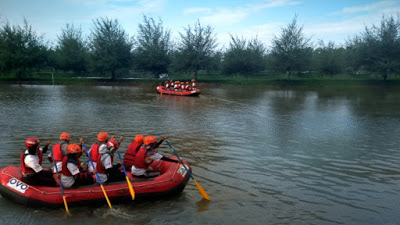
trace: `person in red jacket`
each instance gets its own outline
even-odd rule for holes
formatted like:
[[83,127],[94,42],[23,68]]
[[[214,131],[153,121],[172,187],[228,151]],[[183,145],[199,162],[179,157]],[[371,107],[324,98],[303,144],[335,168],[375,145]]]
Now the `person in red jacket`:
[[[115,140],[114,135],[107,143],[107,148],[105,149],[100,149],[99,152],[99,157],[97,162],[96,171],[98,174],[98,176],[101,181],[101,183],[119,181],[125,180],[125,174],[120,169],[121,165],[119,164],[113,165],[113,157],[115,152],[119,147],[120,143],[123,139],[123,136],[120,137],[119,141]],[[99,181],[96,182],[100,183]]]
[[38,147],[40,142],[38,138],[34,137],[30,137],[25,140],[25,145],[27,149],[22,152],[21,153],[20,161],[21,165],[22,177],[22,181],[29,185],[48,186],[57,186],[57,184],[53,177],[53,172],[43,169],[41,165],[42,163],[43,153],[46,153],[51,142],[50,140],[47,141],[43,149]]
[[143,143],[143,135],[139,134],[137,135],[136,135],[133,141],[129,145],[124,156],[123,163],[124,165],[126,170],[130,170],[132,166],[134,163],[134,161],[136,154],[140,148]]
[[62,170],[62,161],[67,152],[67,147],[69,143],[70,139],[70,135],[68,133],[64,132],[60,135],[60,142],[54,145],[52,149],[52,152],[49,153],[48,158],[51,163],[53,162],[53,157],[56,162],[57,169],[53,166],[55,165],[52,166],[53,173],[57,173],[57,171],[58,170],[59,174]]
[[136,155],[134,164],[131,169],[131,172],[133,176],[146,178],[153,177],[160,175],[160,171],[153,170],[150,166],[154,161],[161,160],[173,162],[178,163],[182,163],[182,160],[176,160],[165,157],[158,153],[158,149],[157,148],[166,138],[164,135],[161,141],[157,143],[156,137],[152,136],[146,136],[144,139],[144,143],[137,153]]
[[169,90],[170,89],[170,85],[168,81],[166,80],[164,83],[164,90]]
[[[99,151],[101,148],[104,152],[107,147],[107,145],[106,145],[109,138],[107,132],[100,132],[97,137],[97,141],[92,145],[89,151],[89,154],[92,160],[95,168],[99,157]],[[90,163],[89,162],[88,168],[89,172],[91,172],[92,173],[94,169]]]
[[191,87],[192,85],[191,89],[193,90],[196,90],[197,89],[197,85],[195,79],[192,79],[191,82],[192,82]]
[[88,172],[83,170],[80,163],[79,159],[82,154],[82,149],[80,145],[72,143],[67,146],[67,153],[64,157],[62,161],[62,167],[61,184],[66,188],[77,187],[79,186],[93,184],[94,182],[93,178]]

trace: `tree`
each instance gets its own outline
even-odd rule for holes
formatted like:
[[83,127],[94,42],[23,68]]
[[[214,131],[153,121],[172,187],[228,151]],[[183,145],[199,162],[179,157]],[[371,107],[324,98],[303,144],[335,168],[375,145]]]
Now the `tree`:
[[8,21],[0,27],[0,69],[5,72],[15,72],[20,80],[25,74],[30,73],[34,69],[38,69],[45,66],[47,59],[47,48],[43,41],[43,36],[39,36],[33,31],[31,26],[28,23],[26,19],[24,19],[24,26],[16,25],[12,27]]
[[137,68],[143,70],[152,72],[153,75],[157,77],[161,73],[168,73],[168,67],[171,62],[170,56],[169,56],[171,48],[170,34],[170,30],[164,30],[161,20],[156,24],[153,18],[149,18],[143,15],[143,23],[139,25],[139,29],[137,39],[137,46],[135,50],[135,60]]
[[116,79],[116,72],[123,69],[127,69],[131,66],[132,54],[131,52],[133,44],[128,35],[121,27],[116,19],[112,20],[107,18],[101,18],[94,20],[94,28],[91,33],[89,46],[91,59],[91,67],[94,72],[105,73],[110,73],[112,81]]
[[227,50],[224,55],[223,72],[228,74],[239,73],[244,74],[247,76],[252,73],[262,71],[265,67],[265,52],[266,50],[263,44],[256,38],[249,41],[245,40],[238,37],[233,37],[231,34],[231,41]]
[[398,13],[396,20],[392,15],[388,18],[382,17],[380,27],[373,25],[371,28],[365,27],[365,31],[359,35],[357,35],[347,42],[347,49],[349,53],[354,59],[353,64],[354,68],[358,69],[362,67],[371,72],[376,72],[382,75],[383,80],[387,79],[389,73],[400,72],[400,17]]
[[272,65],[279,71],[288,73],[288,78],[290,78],[291,72],[294,71],[301,72],[308,69],[309,65],[310,67],[312,52],[312,47],[310,43],[310,38],[306,38],[303,33],[303,27],[299,27],[297,24],[297,14],[290,24],[286,28],[282,28],[282,32],[280,37],[274,37],[272,44],[271,55]]
[[189,26],[185,30],[184,34],[180,33],[180,42],[178,46],[175,61],[176,62],[175,67],[177,70],[193,72],[195,75],[195,79],[197,79],[197,74],[199,70],[209,70],[209,66],[214,64],[213,63],[215,55],[215,49],[217,45],[215,35],[213,34],[213,30],[210,26],[202,27],[199,21],[196,22],[193,29]]
[[313,62],[315,70],[316,70],[324,74],[332,75],[341,73],[344,69],[344,55],[345,57],[344,49],[341,47],[337,47],[334,42],[328,42],[328,44],[326,44],[322,41],[319,43],[320,47],[316,49],[313,53]]
[[68,71],[72,71],[76,73],[80,73],[87,70],[88,58],[88,50],[85,42],[83,39],[82,32],[81,28],[76,28],[71,24],[66,24],[66,27],[62,31],[61,35],[58,38],[58,44],[56,48],[56,59],[58,67],[63,70]]

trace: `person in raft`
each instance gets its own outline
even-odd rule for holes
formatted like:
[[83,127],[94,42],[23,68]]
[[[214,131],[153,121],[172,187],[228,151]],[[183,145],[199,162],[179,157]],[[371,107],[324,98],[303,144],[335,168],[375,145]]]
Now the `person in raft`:
[[191,87],[188,81],[186,81],[185,86],[185,90],[187,91],[191,91]]
[[[67,146],[67,153],[64,157],[62,161],[62,167],[61,184],[66,188],[71,188],[80,186],[85,185],[93,184],[94,182],[93,178],[90,173],[84,171],[79,160],[82,154],[82,148],[80,145],[72,143]],[[83,140],[81,137],[81,144]]]
[[53,177],[53,172],[43,169],[41,165],[42,163],[43,153],[46,153],[51,143],[48,139],[43,149],[38,147],[40,142],[38,138],[34,137],[30,137],[25,140],[25,145],[27,149],[21,152],[21,158],[20,156],[22,176],[22,181],[29,185],[48,186],[57,186],[57,184]]
[[192,79],[191,81],[192,83],[191,85],[192,87],[191,86],[192,90],[196,90],[197,89],[197,85],[195,79]]
[[107,143],[107,148],[99,148],[99,157],[97,163],[96,169],[95,171],[97,172],[101,182],[104,183],[109,182],[120,181],[125,180],[125,176],[124,172],[121,171],[121,165],[119,164],[113,165],[113,160],[115,151],[119,148],[120,142],[122,142],[123,138],[123,136],[120,137],[119,141],[115,140],[115,139],[114,135]]
[[122,162],[124,165],[126,170],[130,170],[132,166],[134,163],[134,161],[136,154],[142,145],[143,143],[143,135],[139,134],[137,135],[136,135],[134,139],[129,145],[124,156],[123,162]]
[[175,81],[174,87],[174,91],[176,91],[180,90],[180,82],[179,81]]
[[169,90],[170,89],[170,85],[168,81],[165,81],[164,88],[164,90]]
[[[102,149],[102,151],[105,151],[107,147],[107,142],[109,138],[107,132],[100,132],[97,137],[97,141],[92,145],[89,151],[89,155],[92,160],[95,168],[99,157],[99,150]],[[93,173],[94,168],[92,167],[91,163],[89,163],[88,168],[89,172]]]
[[[52,149],[52,153],[51,151],[48,156],[48,160],[52,163],[53,163],[53,157],[56,162],[57,170],[56,169],[53,164],[52,168],[53,172],[53,173],[57,173],[58,170],[59,174],[62,170],[62,161],[67,152],[67,147],[69,144],[70,139],[70,135],[68,133],[64,132],[60,134],[60,142],[54,145]],[[53,156],[52,154],[53,152]]]
[[182,163],[182,160],[176,160],[165,157],[158,153],[157,147],[167,138],[163,136],[161,141],[157,143],[156,137],[152,136],[146,136],[144,139],[144,143],[139,150],[136,155],[135,159],[134,164],[131,169],[131,172],[133,176],[146,178],[153,177],[160,175],[160,171],[153,170],[149,165],[154,161],[161,160],[178,163]]

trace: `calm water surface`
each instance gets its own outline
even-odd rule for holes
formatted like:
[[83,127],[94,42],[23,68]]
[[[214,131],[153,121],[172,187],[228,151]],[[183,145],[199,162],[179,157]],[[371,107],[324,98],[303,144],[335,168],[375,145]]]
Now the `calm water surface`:
[[[132,84],[132,86],[82,86],[0,85],[0,168],[11,164],[19,165],[19,154],[28,136],[38,136],[43,143],[47,138],[56,143],[60,133],[66,131],[70,133],[74,143],[82,136],[89,144],[93,143],[98,132],[103,131],[126,138],[119,149],[124,153],[130,141],[137,133],[160,136],[165,135],[178,153],[191,164],[194,176],[212,198],[210,202],[203,201],[194,183],[190,180],[182,194],[151,201],[134,201],[130,204],[113,205],[114,209],[110,211],[106,204],[69,209],[73,217],[66,217],[63,209],[58,210],[42,208],[37,209],[25,208],[0,197],[0,224],[42,224],[46,225],[79,224],[305,224],[400,224],[400,87],[365,87],[273,88],[260,85],[252,86],[228,85],[201,85],[202,93],[199,97],[187,97],[156,95],[154,84]],[[163,144],[159,151],[165,155],[173,155],[167,145]],[[44,162],[44,167],[50,167],[49,162]]]

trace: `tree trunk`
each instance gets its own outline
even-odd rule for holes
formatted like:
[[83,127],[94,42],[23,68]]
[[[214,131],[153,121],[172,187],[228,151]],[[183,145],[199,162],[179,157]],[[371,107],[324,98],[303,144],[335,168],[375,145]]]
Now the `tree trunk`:
[[111,74],[111,80],[114,81],[115,79],[115,71],[113,70]]

